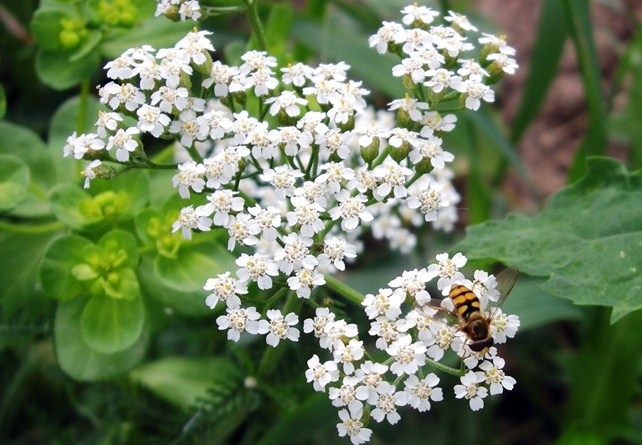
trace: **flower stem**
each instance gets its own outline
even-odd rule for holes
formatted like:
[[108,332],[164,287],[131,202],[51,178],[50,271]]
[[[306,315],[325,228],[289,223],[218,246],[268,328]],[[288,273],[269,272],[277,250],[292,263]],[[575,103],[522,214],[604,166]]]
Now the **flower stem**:
[[324,277],[326,281],[327,286],[332,290],[338,293],[349,301],[355,304],[360,306],[364,298],[363,294],[362,294],[329,274],[325,274]]
[[[270,374],[287,348],[281,347],[267,347],[262,357],[257,371],[257,375],[259,379]],[[294,293],[290,292],[284,305],[282,312],[284,316],[291,312],[297,312],[301,304],[300,300]],[[276,294],[282,295],[281,290]],[[286,287],[282,289],[288,290]]]
[[258,0],[244,0],[245,5],[246,9],[253,31],[255,37],[257,42],[258,48],[262,50],[267,50],[267,44],[265,38],[263,27],[258,14],[257,6]]

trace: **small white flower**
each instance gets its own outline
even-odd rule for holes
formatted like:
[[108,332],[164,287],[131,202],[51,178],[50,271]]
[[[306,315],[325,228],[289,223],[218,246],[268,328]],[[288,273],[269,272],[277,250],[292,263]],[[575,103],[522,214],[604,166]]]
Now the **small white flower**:
[[401,336],[388,347],[385,351],[396,360],[393,363],[390,367],[391,372],[398,376],[405,374],[410,375],[415,373],[419,368],[425,364],[426,352],[427,348],[422,342],[412,342],[412,338],[408,333]]
[[73,155],[75,159],[82,159],[85,154],[89,151],[101,150],[105,147],[105,143],[99,138],[97,134],[82,134],[77,136],[75,131],[66,140],[66,144],[63,149],[63,156],[66,157],[70,155]]
[[316,257],[309,252],[312,245],[312,239],[295,233],[290,233],[282,239],[283,243],[283,247],[279,247],[274,254],[274,261],[278,264],[279,270],[287,275],[302,268],[313,270],[318,264]]
[[507,338],[512,338],[515,336],[520,324],[520,318],[516,315],[510,315],[504,314],[500,308],[495,308],[493,314],[491,321],[491,330],[494,341],[497,344],[501,344],[506,342]]
[[372,214],[366,207],[364,203],[367,202],[367,198],[361,194],[352,197],[347,190],[342,190],[335,196],[340,205],[330,209],[329,213],[332,220],[341,219],[341,229],[349,231],[355,230],[358,226],[360,220],[365,223],[371,222],[374,218]]
[[318,256],[319,267],[324,268],[334,267],[336,269],[341,271],[345,270],[345,266],[344,259],[351,259],[356,258],[356,246],[347,242],[344,238],[332,237],[326,237],[324,240],[324,246],[323,253]]
[[354,408],[349,411],[345,409],[340,410],[338,414],[341,420],[341,422],[337,424],[337,428],[339,437],[349,436],[353,445],[359,445],[369,441],[373,431],[365,427],[361,419],[363,415],[362,409],[358,408]]
[[344,320],[339,319],[339,320],[328,322],[325,326],[324,333],[327,337],[325,346],[320,343],[320,345],[332,351],[337,348],[345,344],[349,339],[357,337],[358,333],[358,328],[356,324],[351,323],[349,324]]
[[426,289],[427,283],[432,279],[425,268],[421,269],[415,269],[408,271],[404,271],[401,276],[392,280],[387,284],[392,288],[400,288],[403,292],[403,296],[414,299],[418,305],[426,305],[431,299],[430,295]]
[[236,260],[236,264],[242,268],[237,271],[237,275],[242,282],[253,281],[257,283],[259,288],[264,290],[272,287],[272,277],[279,274],[277,264],[271,259],[265,255],[258,253],[251,255],[242,253],[240,257]]
[[85,177],[84,186],[85,189],[89,188],[91,181],[96,178],[96,172],[102,164],[101,160],[95,159],[88,164],[82,172],[81,170],[81,175]]
[[326,327],[334,322],[335,318],[335,314],[330,312],[329,308],[321,307],[316,309],[314,318],[304,320],[303,330],[306,334],[312,332],[314,336],[318,339],[321,347],[325,349],[331,349],[332,346],[331,339],[326,331]]
[[202,215],[207,216],[214,214],[213,223],[218,226],[227,226],[232,212],[241,212],[244,208],[244,201],[242,197],[236,196],[239,192],[225,189],[216,191],[207,196],[209,203],[198,207],[197,211]]
[[269,320],[259,320],[257,331],[260,334],[266,334],[267,332],[266,343],[274,348],[279,344],[280,340],[285,340],[298,341],[299,337],[299,331],[297,328],[291,327],[297,324],[299,320],[297,315],[294,313],[289,313],[284,317],[279,309],[270,309],[266,314]]
[[295,190],[295,186],[298,179],[304,176],[304,175],[301,171],[291,169],[288,165],[280,165],[272,169],[266,169],[260,177],[263,181],[270,183],[274,187],[277,200],[283,200],[288,196],[292,196]]
[[214,309],[219,301],[224,301],[227,307],[239,307],[241,303],[239,296],[247,293],[247,284],[234,279],[230,276],[230,272],[228,271],[221,274],[218,274],[216,278],[209,278],[202,289],[213,292],[206,297],[206,304],[210,309]]
[[479,367],[484,372],[485,378],[485,382],[489,387],[491,395],[501,394],[505,388],[507,390],[512,390],[516,382],[514,378],[506,375],[503,370],[505,362],[501,357],[496,356],[490,361],[485,361],[480,364]]
[[192,235],[191,230],[209,231],[211,228],[212,220],[206,216],[200,215],[193,209],[193,206],[188,206],[181,209],[178,219],[172,224],[172,232],[176,232],[180,229],[184,238],[190,240]]
[[485,379],[485,374],[482,372],[476,372],[470,371],[460,378],[461,383],[454,386],[455,397],[459,399],[464,398],[468,400],[471,410],[476,411],[484,407],[484,403],[483,399],[489,394],[487,388],[481,385]]
[[363,356],[365,352],[363,346],[363,342],[355,339],[351,339],[348,344],[342,343],[338,343],[333,352],[335,362],[343,364],[343,372],[346,374],[352,374],[354,371],[354,366],[353,362],[360,360]]
[[228,330],[227,337],[230,340],[237,342],[240,338],[240,334],[245,331],[251,334],[256,334],[258,329],[258,320],[260,316],[255,307],[241,308],[232,308],[228,307],[226,311],[226,315],[217,316],[216,322],[220,330]]
[[368,41],[370,47],[375,47],[375,48],[379,54],[385,54],[388,49],[388,45],[392,43],[400,43],[404,37],[404,28],[400,23],[384,21],[376,34],[369,37]]
[[427,411],[431,408],[430,400],[435,401],[439,401],[443,400],[443,393],[441,388],[437,387],[439,380],[435,373],[431,373],[421,380],[414,374],[409,376],[404,383],[409,405],[421,412]]
[[339,373],[337,365],[334,361],[327,361],[321,364],[319,358],[315,353],[307,362],[308,368],[305,373],[307,382],[313,382],[313,387],[315,391],[324,391],[326,385],[339,379]]
[[436,257],[438,264],[430,264],[427,270],[431,277],[438,276],[440,277],[437,284],[438,288],[442,291],[443,295],[447,295],[450,289],[450,287],[454,282],[464,280],[464,275],[458,270],[466,264],[467,258],[462,253],[458,252],[451,259],[448,253],[437,254]]
[[138,118],[137,127],[141,132],[148,133],[157,138],[161,136],[170,123],[170,117],[161,112],[160,108],[145,104],[142,105],[137,111]]
[[309,298],[313,288],[320,286],[326,283],[325,279],[323,275],[313,270],[303,268],[296,271],[294,276],[288,278],[287,281],[288,285],[291,290],[295,291],[298,298]]
[[396,424],[400,419],[400,415],[397,411],[397,406],[405,406],[407,403],[407,394],[403,391],[396,391],[395,386],[384,380],[379,386],[377,390],[377,395],[375,400],[368,400],[374,407],[371,413],[371,417],[377,422],[381,422],[385,419],[392,425]]
[[333,406],[339,407],[346,406],[353,410],[357,409],[361,409],[363,405],[362,401],[367,399],[369,395],[369,391],[365,386],[359,385],[360,379],[354,376],[344,376],[341,387],[338,388],[334,387],[330,388],[328,397],[332,402]]
[[203,175],[205,171],[205,168],[203,164],[198,164],[192,160],[178,165],[179,172],[172,178],[172,185],[178,188],[179,194],[181,198],[186,199],[190,197],[190,188],[198,193],[202,192],[206,182],[203,179]]
[[307,100],[299,97],[292,91],[285,90],[281,92],[279,96],[269,98],[264,102],[267,104],[271,104],[269,108],[269,112],[272,116],[276,116],[282,109],[289,117],[296,117],[301,114],[301,107],[305,107],[307,104]]
[[393,321],[397,319],[401,313],[401,305],[405,299],[405,295],[399,292],[393,292],[393,290],[388,288],[383,288],[376,294],[366,294],[361,304],[365,307],[365,311],[369,319],[374,319],[380,316],[384,316],[388,319]]

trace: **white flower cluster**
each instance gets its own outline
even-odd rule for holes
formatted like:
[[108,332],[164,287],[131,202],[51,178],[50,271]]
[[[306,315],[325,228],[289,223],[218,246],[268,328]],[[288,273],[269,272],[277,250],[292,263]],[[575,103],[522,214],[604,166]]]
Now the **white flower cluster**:
[[[397,408],[407,405],[421,412],[429,410],[432,402],[443,400],[443,390],[438,386],[440,379],[436,374],[426,370],[439,368],[438,363],[449,351],[461,357],[463,365],[459,384],[454,387],[455,398],[466,398],[472,411],[483,408],[485,398],[513,388],[516,380],[503,372],[504,360],[498,356],[495,346],[476,352],[470,349],[469,341],[452,309],[452,301],[448,298],[441,300],[441,304],[435,304],[425,286],[437,277],[437,287],[446,296],[453,285],[462,284],[474,291],[482,306],[482,312],[499,297],[494,276],[476,270],[474,282],[467,281],[459,270],[466,262],[466,258],[459,253],[451,258],[446,254],[437,255],[437,262],[424,269],[408,271],[388,283],[388,287],[366,296],[363,302],[367,316],[371,320],[369,334],[375,338],[375,348],[385,352],[385,362],[373,362],[358,335],[357,326],[336,318],[327,308],[317,308],[315,317],[304,321],[304,332],[313,333],[322,348],[327,349],[332,358],[323,361],[315,354],[309,361],[306,377],[316,391],[328,391],[328,396],[334,406],[340,408],[338,430],[340,436],[349,435],[354,445],[368,441],[372,430],[365,428],[369,421],[397,423],[400,418]],[[486,315],[495,345],[514,337],[519,326],[518,316],[505,314],[497,307],[493,307],[492,312]]]
[[[457,93],[467,109],[476,110],[480,107],[481,101],[494,102],[494,93],[489,84],[494,83],[505,74],[514,74],[517,68],[514,48],[507,45],[504,39],[484,32],[478,39],[479,44],[484,45],[480,58],[476,59],[464,56],[477,48],[467,37],[468,33],[477,32],[477,28],[471,24],[465,16],[450,11],[444,19],[450,26],[433,24],[439,16],[438,12],[428,7],[416,5],[406,6],[402,11],[403,15],[402,24],[394,22],[385,22],[375,35],[370,37],[369,44],[380,53],[393,52],[401,56],[401,63],[394,67],[392,73],[396,77],[403,77],[411,85],[422,85],[428,88],[429,101],[437,101],[449,98],[449,93]],[[415,112],[427,104],[412,104]]]
[[[236,269],[208,279],[203,289],[210,292],[205,304],[214,309],[222,301],[226,312],[215,320],[231,341],[238,341],[242,333],[265,334],[269,346],[299,339],[299,315],[277,309],[277,298],[264,308],[265,316],[245,301],[250,289],[285,291],[301,299],[314,299],[314,289],[325,284],[330,274],[344,270],[363,248],[359,238],[365,230],[402,252],[410,251],[417,241],[411,229],[429,222],[436,229],[451,230],[456,220],[456,206],[460,198],[451,183],[452,172],[447,166],[455,157],[443,148],[442,135],[455,127],[456,116],[437,111],[437,104],[460,100],[462,107],[476,110],[482,101],[495,100],[490,85],[505,73],[515,72],[514,51],[500,38],[485,34],[477,39],[482,52],[477,60],[463,55],[479,48],[466,37],[476,29],[462,16],[451,12],[438,25],[439,14],[430,8],[415,5],[403,8],[403,24],[386,22],[369,43],[380,52],[393,51],[403,58],[393,71],[410,89],[406,98],[392,101],[386,111],[373,112],[364,99],[368,91],[347,76],[348,65],[342,62],[313,67],[299,62],[278,68],[277,59],[262,51],[246,51],[239,67],[212,60],[213,47],[207,31],[190,32],[172,48],[155,49],[147,45],[129,50],[105,66],[110,82],[99,89],[100,101],[112,110],[100,113],[94,133],[69,136],[63,155],[91,161],[84,172],[87,188],[92,178],[112,176],[102,161],[135,166],[147,163],[141,136],[174,140],[190,158],[180,163],[172,182],[182,199],[204,194],[203,204],[183,207],[172,229],[189,239],[193,231],[226,230],[229,250],[237,253]],[[409,405],[423,412],[442,397],[437,375],[423,372],[426,364],[437,364],[448,350],[460,356],[469,370],[454,389],[457,398],[466,398],[473,410],[481,408],[485,397],[511,388],[515,381],[502,372],[503,362],[493,346],[479,353],[471,351],[462,325],[444,299],[444,307],[433,305],[426,286],[433,278],[445,296],[453,284],[461,283],[474,291],[483,304],[497,298],[494,277],[478,272],[471,283],[458,270],[467,261],[460,253],[451,259],[445,253],[429,268],[405,272],[376,294],[366,295],[362,303],[371,322],[369,334],[377,338],[374,346],[390,356],[384,364],[371,362],[355,325],[339,319],[325,307],[317,309],[316,318],[303,321],[303,332],[313,334],[333,358],[324,362],[316,355],[310,359],[306,377],[319,392],[329,387],[329,397],[340,410],[339,434],[357,444],[368,440],[367,420],[398,422],[397,406]],[[519,321],[498,311],[492,319],[491,332],[496,344],[515,334]],[[156,15],[178,7],[182,18],[199,19],[198,2],[161,0]]]
[[155,14],[156,17],[163,15],[176,20],[184,21],[189,20],[198,21],[202,16],[201,7],[198,0],[157,0],[157,4]]

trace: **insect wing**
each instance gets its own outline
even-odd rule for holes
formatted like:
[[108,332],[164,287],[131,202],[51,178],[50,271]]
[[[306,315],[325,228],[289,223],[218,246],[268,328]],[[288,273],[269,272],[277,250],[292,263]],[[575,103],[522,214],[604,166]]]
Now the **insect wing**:
[[499,299],[496,305],[497,307],[501,306],[506,299],[510,293],[513,287],[516,282],[518,275],[518,269],[514,267],[510,267],[501,271],[496,277],[497,284],[497,288],[499,292]]

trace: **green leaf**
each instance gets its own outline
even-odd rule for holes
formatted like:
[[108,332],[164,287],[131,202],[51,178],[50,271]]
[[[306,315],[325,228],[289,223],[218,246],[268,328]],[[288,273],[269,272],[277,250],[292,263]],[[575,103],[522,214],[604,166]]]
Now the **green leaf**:
[[542,278],[534,278],[526,276],[521,276],[518,280],[510,295],[501,308],[504,313],[519,315],[520,321],[520,332],[533,328],[557,321],[564,320],[579,319],[582,314],[578,307],[573,305],[569,300],[557,298],[541,290],[541,286],[544,281]]
[[[149,176],[146,171],[139,170],[125,172],[109,180],[93,181],[88,191],[92,196],[97,196],[103,193],[115,193],[123,200],[118,202],[118,207],[112,218],[113,221],[128,221],[132,219],[141,211],[146,208],[149,201],[150,189],[150,183]],[[168,191],[171,190],[168,186]]]
[[140,336],[137,342],[125,350],[111,354],[105,354],[89,347],[85,342],[81,333],[81,319],[84,308],[87,303],[86,299],[76,299],[60,303],[56,312],[54,332],[57,359],[62,370],[75,379],[85,381],[91,381],[104,379],[120,375],[132,368],[142,360],[150,337],[146,332]]
[[39,284],[39,266],[41,262],[43,253],[53,237],[58,236],[57,232],[49,230],[44,232],[22,233],[10,233],[6,231],[0,231],[0,250],[4,259],[12,259],[3,262],[0,277],[0,317],[13,323],[18,322],[29,323],[51,310],[50,305],[53,302],[44,296],[43,285]]
[[642,256],[640,252],[642,245],[642,180],[640,172],[630,173],[619,163],[609,158],[590,158],[588,164],[588,172],[580,181],[563,189],[552,197],[548,206],[536,217],[511,214],[502,222],[493,221],[470,227],[465,238],[455,249],[463,252],[471,259],[491,258],[516,267],[527,274],[549,278],[541,288],[551,295],[572,300],[575,304],[613,306],[612,322],[642,307]]
[[0,155],[0,212],[12,209],[22,202],[27,197],[27,188],[30,181],[30,173],[27,165],[19,158],[15,156],[5,155]]
[[0,122],[0,154],[14,155],[21,159],[28,165],[32,181],[29,186],[29,192],[25,200],[11,211],[12,215],[23,217],[42,217],[50,215],[49,203],[47,197],[49,189],[59,181],[60,167],[63,162],[61,152],[54,152],[47,150],[41,139],[33,132],[23,127],[7,122]]
[[41,8],[35,12],[30,25],[31,30],[40,50],[56,50],[61,48],[59,35],[62,30],[61,21],[70,15],[60,10],[50,10]]
[[[118,229],[115,229],[110,231],[102,237],[98,244],[103,250],[105,256],[111,260],[112,266],[115,270],[129,269],[133,269],[137,267],[140,260],[136,239],[133,234],[127,231]],[[116,257],[119,259],[116,264]]]
[[42,50],[38,52],[36,59],[36,72],[43,83],[52,88],[58,90],[63,90],[68,89],[79,84],[83,81],[88,80],[100,68],[100,55],[97,51],[89,52],[84,57],[77,59],[74,58],[74,53],[69,51],[53,50]]
[[[207,293],[202,288],[206,281],[201,282],[199,289],[190,291],[178,290],[167,285],[157,274],[152,261],[144,257],[137,271],[138,278],[140,282],[141,291],[145,297],[146,301],[151,300],[165,309],[170,309],[180,315],[194,317],[212,316],[213,312],[205,303]],[[219,305],[219,309],[223,306]]]
[[[144,307],[140,295],[131,299],[121,299],[113,298],[103,295],[95,295],[89,299],[82,312],[80,325],[82,337],[88,347],[103,354],[110,354],[122,351],[134,345],[142,335],[145,317]],[[127,269],[119,273],[121,280],[127,283],[134,283],[138,286],[135,274],[131,270]]]
[[100,206],[94,202],[91,195],[77,186],[68,184],[62,184],[52,188],[49,198],[51,202],[51,208],[56,218],[66,226],[76,231],[95,230],[105,226],[106,222]]
[[144,387],[161,398],[185,411],[193,407],[198,401],[207,397],[209,389],[219,387],[223,388],[229,387],[232,380],[239,377],[239,371],[230,360],[218,357],[210,358],[167,357],[163,359],[143,365],[130,373],[130,378],[136,383]]
[[538,27],[537,35],[530,61],[529,72],[522,91],[520,106],[511,125],[511,140],[514,144],[519,140],[539,111],[557,71],[559,62],[566,42],[567,31],[563,18],[563,12],[559,0],[545,0],[542,4]]
[[225,271],[231,271],[236,270],[235,257],[221,245],[213,243],[208,243],[197,246],[181,249],[176,260],[157,255],[154,266],[154,272],[165,285],[180,292],[193,292],[201,290],[207,279]]
[[602,92],[602,78],[594,38],[594,34],[591,22],[590,5],[589,0],[562,0],[561,2],[570,35],[574,44],[576,55],[582,76],[583,86],[586,93],[586,99],[588,115],[587,130],[581,145],[575,154],[569,173],[569,180],[573,181],[579,179],[586,171],[586,156],[605,154],[607,146],[606,123],[606,114]]
[[70,62],[75,62],[81,60],[93,52],[100,43],[103,37],[103,33],[97,30],[89,30],[87,37],[83,39],[82,43],[79,48],[75,49],[71,55],[69,59]]
[[79,295],[83,290],[83,286],[72,273],[72,269],[78,264],[85,263],[84,250],[92,246],[92,243],[83,237],[73,235],[59,238],[50,243],[45,252],[39,271],[40,282],[45,292],[49,297],[60,300],[68,300]]

